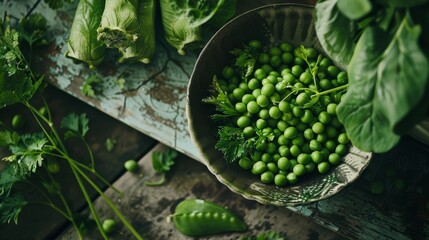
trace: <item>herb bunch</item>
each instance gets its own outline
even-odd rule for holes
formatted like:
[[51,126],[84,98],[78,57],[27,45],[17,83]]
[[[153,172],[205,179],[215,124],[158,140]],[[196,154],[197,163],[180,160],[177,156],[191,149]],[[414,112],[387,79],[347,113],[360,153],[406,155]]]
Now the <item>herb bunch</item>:
[[[108,238],[97,213],[88,194],[90,188],[99,193],[116,215],[137,239],[142,239],[138,232],[132,227],[115,205],[104,193],[102,189],[94,182],[93,177],[112,187],[95,169],[93,153],[85,138],[89,130],[89,120],[85,114],[71,113],[62,119],[60,127],[66,131],[62,137],[52,119],[47,101],[43,101],[43,111],[39,111],[31,102],[32,98],[37,94],[42,94],[44,77],[33,72],[27,59],[21,50],[22,44],[26,39],[22,34],[12,27],[7,18],[3,18],[0,23],[0,109],[13,104],[21,104],[30,112],[41,132],[31,133],[20,133],[8,129],[0,131],[0,147],[9,149],[10,155],[1,159],[4,165],[0,173],[0,220],[5,223],[13,222],[17,223],[22,209],[27,205],[34,202],[26,200],[22,194],[14,188],[18,183],[27,183],[36,188],[45,199],[41,204],[45,204],[51,207],[71,222],[80,239],[83,239],[83,234],[77,218],[63,194],[62,189],[48,165],[48,159],[53,158],[66,162],[71,171],[85,199],[94,220],[103,238]],[[90,162],[86,163],[73,158],[65,146],[64,141],[71,138],[81,139],[87,150]],[[43,188],[38,187],[28,179],[39,174],[46,174],[47,178],[42,183]]]

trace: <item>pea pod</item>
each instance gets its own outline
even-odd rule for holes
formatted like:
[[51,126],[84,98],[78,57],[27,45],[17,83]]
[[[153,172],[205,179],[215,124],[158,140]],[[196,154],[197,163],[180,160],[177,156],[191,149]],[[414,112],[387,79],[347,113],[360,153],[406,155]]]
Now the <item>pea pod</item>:
[[244,221],[235,215],[230,211],[214,203],[199,199],[186,199],[178,204],[173,215],[171,216],[174,222],[176,229],[180,231],[183,234],[190,236],[203,236],[220,233],[231,232],[242,232],[247,230],[247,226]]

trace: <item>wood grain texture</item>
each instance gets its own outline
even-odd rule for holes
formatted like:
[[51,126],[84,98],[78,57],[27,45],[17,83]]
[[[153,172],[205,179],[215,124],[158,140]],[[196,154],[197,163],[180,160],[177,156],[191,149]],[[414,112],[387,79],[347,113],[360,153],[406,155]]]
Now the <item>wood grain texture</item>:
[[[264,205],[244,199],[220,184],[212,174],[207,170],[205,166],[183,155],[178,156],[172,172],[168,172],[168,182],[162,186],[154,187],[145,186],[143,182],[157,178],[152,167],[152,151],[165,151],[166,146],[159,144],[139,161],[140,173],[126,173],[115,182],[114,186],[123,191],[124,195],[120,197],[111,190],[106,191],[107,195],[113,197],[121,210],[137,229],[140,234],[146,239],[171,239],[180,240],[196,238],[186,237],[175,229],[173,223],[167,221],[169,215],[173,213],[176,205],[184,199],[197,198],[211,201],[227,208],[244,219],[249,228],[248,232],[222,234],[197,238],[199,239],[217,239],[221,240],[232,239],[238,239],[245,236],[251,236],[268,231],[275,231],[283,233],[289,239],[340,239],[344,238],[302,216],[287,209]],[[120,219],[115,218],[112,212],[101,199],[97,199],[95,203],[98,210],[103,213],[102,218],[114,218],[118,224]],[[121,227],[111,235],[111,239],[133,239],[125,227]],[[70,229],[57,239],[75,239],[74,230]],[[100,236],[96,231],[92,231],[89,239],[96,239]]]

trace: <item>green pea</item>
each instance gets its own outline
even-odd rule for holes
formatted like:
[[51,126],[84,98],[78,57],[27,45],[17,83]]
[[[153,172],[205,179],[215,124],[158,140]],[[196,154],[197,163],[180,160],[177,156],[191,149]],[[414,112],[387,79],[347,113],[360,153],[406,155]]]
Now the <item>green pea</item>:
[[288,183],[294,185],[292,184],[296,184],[298,181],[298,179],[296,175],[292,172],[290,173],[286,176],[286,177],[288,181]]
[[280,146],[278,150],[279,154],[283,157],[287,157],[290,153],[289,147],[288,147],[284,145]]
[[279,82],[275,85],[275,91],[280,94],[284,94],[286,92],[287,88],[286,89],[287,85],[285,82],[281,81]]
[[241,102],[237,102],[235,105],[235,108],[238,112],[243,113],[247,111],[247,108],[245,104]]
[[15,129],[19,129],[23,128],[25,124],[25,120],[23,116],[21,114],[17,114],[15,115],[14,115],[11,121],[12,128]]
[[337,76],[337,80],[340,85],[344,85],[348,83],[348,77],[346,72],[344,71],[340,71]]
[[284,136],[289,139],[295,138],[297,135],[297,129],[295,127],[291,126],[291,127],[286,128],[284,132]]
[[264,85],[263,85],[261,89],[261,94],[268,96],[268,97],[274,94],[275,90],[275,88],[273,84],[269,83],[268,83]]
[[262,43],[258,40],[251,40],[248,45],[250,45],[248,46],[258,50],[259,49],[262,47]]
[[273,56],[270,59],[270,65],[274,67],[279,67],[282,63],[283,61],[281,56],[277,55]]
[[254,101],[255,99],[255,97],[251,94],[244,94],[241,100],[241,102],[247,105],[250,101]]
[[61,167],[60,166],[60,165],[57,160],[53,159],[48,159],[47,164],[47,168],[49,172],[55,174],[59,172]]
[[319,122],[317,122],[312,125],[312,129],[314,133],[319,134],[323,133],[324,131],[325,125],[324,127],[323,123]]
[[347,144],[349,141],[349,139],[346,133],[342,133],[338,135],[338,139],[337,139],[340,144]]
[[327,141],[327,139],[326,134],[322,133],[323,134],[318,134],[316,138],[317,141],[321,143],[323,143]]
[[289,160],[285,157],[282,157],[278,159],[277,164],[277,165],[280,170],[284,170],[285,171],[290,169],[291,165]]
[[331,115],[336,115],[336,110],[337,104],[335,103],[332,103],[328,104],[328,105],[326,109],[327,113]]
[[261,160],[262,156],[262,152],[258,151],[255,151],[251,156],[252,161],[257,162]]
[[324,124],[328,124],[330,122],[331,118],[331,116],[325,111],[323,111],[319,113],[318,118],[319,121]]
[[302,154],[299,154],[297,158],[297,162],[304,165],[310,162],[311,160],[311,156],[305,153],[300,153]]
[[322,146],[320,142],[314,139],[312,139],[309,144],[309,148],[313,151],[321,150]]
[[258,59],[259,63],[264,64],[269,63],[270,59],[270,56],[266,53],[260,53],[258,57]]
[[313,75],[312,77],[311,73],[307,72],[303,72],[303,74],[302,72],[299,78],[300,82],[306,85],[308,85],[312,83],[313,83]]
[[298,118],[303,116],[304,114],[304,110],[297,106],[293,106],[292,108],[292,112],[295,117],[299,117]]
[[324,145],[326,149],[327,149],[332,152],[333,151],[335,150],[336,146],[336,145],[335,141],[331,140],[327,140]]
[[252,168],[252,172],[255,174],[261,174],[266,171],[267,167],[266,168],[266,163],[263,161],[257,161],[257,162],[253,164]]
[[237,120],[237,126],[241,128],[242,128],[246,127],[250,125],[251,119],[247,116],[240,116]]
[[310,162],[306,164],[305,165],[306,173],[310,173],[314,172],[316,168],[316,164],[314,162]]
[[296,57],[295,56],[294,61],[293,63],[298,66],[303,66],[307,63],[300,57]]
[[273,70],[272,66],[271,66],[268,64],[264,64],[260,67],[265,71],[263,72],[268,73],[272,71]]
[[293,139],[292,140],[292,144],[293,144],[299,147],[303,146],[304,142],[305,141],[303,136],[299,135],[297,136]]
[[255,135],[255,131],[253,127],[252,126],[248,126],[243,129],[243,134],[246,139],[247,139]]
[[283,80],[292,85],[296,83],[296,79],[294,75],[290,72],[287,73],[283,74],[285,75],[282,75]]
[[330,59],[326,57],[323,57],[322,60],[321,60],[319,65],[323,67],[327,68],[332,64]]
[[341,156],[339,154],[335,153],[331,153],[328,158],[329,163],[333,165],[337,165],[339,164],[341,160]]
[[124,164],[125,169],[130,172],[135,172],[139,169],[139,165],[138,164],[135,160],[131,159],[132,160],[127,160]]
[[275,174],[277,173],[279,169],[278,168],[277,164],[273,162],[269,162],[271,163],[267,163],[267,167],[268,171],[269,171]]
[[341,70],[337,67],[333,65],[329,65],[331,66],[328,66],[327,70],[329,75],[332,77],[337,77],[337,76],[340,71]]
[[324,174],[328,172],[330,168],[330,166],[328,162],[322,162],[317,165],[317,166],[319,173]]
[[252,160],[247,157],[244,157],[240,159],[239,162],[239,166],[242,168],[247,170],[252,168],[253,165]]
[[269,114],[268,109],[261,109],[259,113],[259,117],[263,119],[267,119],[269,118]]
[[255,147],[256,150],[261,151],[265,151],[267,147],[267,142],[259,142],[261,143],[257,143]]
[[293,63],[294,58],[292,53],[288,52],[284,52],[281,56],[282,62],[286,64],[290,64]]
[[255,78],[251,78],[248,82],[248,88],[253,91],[254,90],[259,88],[260,86],[260,82]]
[[291,141],[283,135],[279,135],[277,141],[278,144],[281,145],[285,146],[286,145]]
[[281,55],[281,51],[282,52],[280,48],[276,47],[272,47],[267,51],[269,51],[269,55]]
[[304,175],[306,172],[305,166],[302,164],[299,163],[293,167],[293,173],[297,176],[299,177],[300,176]]
[[281,173],[277,174],[276,174],[274,178],[274,184],[279,187],[282,187],[286,185],[288,181],[286,176],[283,174],[279,174]]
[[312,114],[311,110],[307,109],[303,111],[305,112],[304,113],[303,116],[299,119],[303,122],[301,123],[307,123],[307,124],[312,122],[314,118],[313,113]]
[[328,79],[323,79],[319,81],[319,87],[323,90],[327,90],[332,88],[332,82]]
[[321,152],[319,151],[313,151],[310,156],[311,156],[312,161],[316,164],[317,164],[321,163],[323,159],[322,156]]
[[109,234],[113,232],[116,228],[116,221],[113,219],[105,219],[102,224],[102,227],[105,232]]
[[291,68],[291,72],[294,76],[298,77],[304,72],[303,68],[299,65],[295,65]]
[[310,140],[314,139],[315,135],[313,131],[311,130],[313,129],[307,128],[306,128],[303,133],[303,135],[306,140]]
[[256,69],[254,73],[254,77],[259,80],[261,80],[265,78],[266,77],[266,73],[263,69],[259,68],[257,69]]
[[329,126],[325,128],[325,132],[327,137],[332,139],[337,137],[338,134],[336,128],[332,126]]
[[298,146],[294,145],[292,145],[289,150],[290,150],[291,155],[295,157],[297,157],[301,152],[300,148]]
[[277,106],[272,106],[271,108],[270,106],[269,112],[269,116],[274,119],[279,119],[282,115],[282,113]]
[[263,173],[262,173],[260,177],[261,182],[268,184],[268,183],[272,183],[274,180],[274,175],[271,171],[267,171]]
[[293,46],[289,43],[285,42],[281,42],[279,46],[281,50],[285,52],[289,52],[293,51]]
[[232,67],[228,66],[224,67],[224,68],[221,74],[223,75],[221,76],[225,79],[231,79],[234,75],[234,71]]
[[258,113],[260,111],[260,107],[257,103],[256,101],[250,101],[247,105],[247,111],[250,113]]
[[261,95],[261,89],[259,88],[255,89],[254,89],[251,94],[254,98],[254,99],[258,99],[256,98]]
[[285,113],[287,113],[291,111],[292,109],[291,105],[288,102],[284,101],[280,101],[278,105],[279,110]]
[[342,156],[346,155],[347,151],[347,146],[343,144],[338,144],[335,149],[335,153],[336,153],[341,156]]
[[275,153],[277,149],[277,145],[273,142],[268,142],[267,145],[267,150],[266,148],[267,153],[272,154],[274,154]]

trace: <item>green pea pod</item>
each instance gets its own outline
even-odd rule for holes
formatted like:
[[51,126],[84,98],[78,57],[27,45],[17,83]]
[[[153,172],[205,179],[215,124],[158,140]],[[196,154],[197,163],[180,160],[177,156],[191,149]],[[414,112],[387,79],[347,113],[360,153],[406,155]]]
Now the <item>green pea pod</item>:
[[137,14],[138,4],[138,0],[106,0],[105,7],[102,16],[101,22],[99,27],[97,30],[98,34],[96,39],[104,41],[107,47],[112,48],[116,48],[124,50],[135,43],[139,36],[139,24]]
[[208,201],[197,199],[186,199],[178,204],[172,217],[176,228],[178,230],[183,234],[190,236],[205,236],[213,234],[229,232],[242,232],[247,230],[247,226],[244,221],[235,215],[230,211],[214,203]]
[[75,15],[70,32],[69,38],[67,42],[68,46],[68,50],[66,53],[67,57],[87,63],[92,70],[97,64],[101,63],[104,58],[105,46],[103,42],[97,40],[97,29],[100,23],[104,7],[105,1],[103,0],[80,0],[76,10]]
[[155,4],[155,0],[139,0],[138,5],[138,19],[140,27],[139,36],[136,41],[129,47],[124,50],[121,50],[122,56],[119,60],[119,62],[128,61],[139,61],[145,63],[149,63],[155,52],[155,11],[156,7]]

